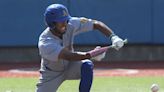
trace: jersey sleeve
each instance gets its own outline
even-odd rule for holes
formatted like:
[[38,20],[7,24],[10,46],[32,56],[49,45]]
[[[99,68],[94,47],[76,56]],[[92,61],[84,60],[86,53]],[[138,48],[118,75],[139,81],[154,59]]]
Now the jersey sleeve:
[[63,47],[56,43],[50,42],[46,42],[46,45],[44,42],[40,42],[38,48],[39,46],[39,52],[42,57],[50,61],[54,62],[58,61],[58,57],[60,53],[63,48]]
[[93,30],[93,23],[92,19],[84,18],[85,17],[82,17],[78,18],[73,18],[71,21],[72,26],[73,24],[74,30],[74,34],[78,34],[79,33]]

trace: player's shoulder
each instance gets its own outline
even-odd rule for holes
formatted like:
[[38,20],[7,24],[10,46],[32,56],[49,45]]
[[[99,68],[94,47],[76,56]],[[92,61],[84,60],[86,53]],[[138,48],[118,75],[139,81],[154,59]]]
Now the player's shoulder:
[[49,28],[46,28],[40,35],[40,37],[43,37],[48,36],[49,32]]
[[80,18],[78,17],[71,17],[69,21],[70,24],[75,24],[80,22]]
[[75,22],[79,22],[83,23],[89,21],[87,20],[91,20],[85,17],[71,17],[71,20],[70,18],[69,22],[74,23]]
[[41,40],[51,41],[56,39],[57,37],[52,34],[49,29],[50,28],[46,28],[41,34],[39,38]]
[[69,20],[69,24],[74,25],[72,26],[77,26],[81,24],[84,24],[91,20],[92,19],[89,19],[85,17],[73,17]]

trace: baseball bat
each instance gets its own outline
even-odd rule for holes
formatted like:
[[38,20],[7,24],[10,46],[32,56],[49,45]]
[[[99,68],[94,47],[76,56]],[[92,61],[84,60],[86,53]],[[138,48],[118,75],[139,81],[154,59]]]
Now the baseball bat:
[[[102,50],[102,52],[107,50],[110,49],[117,47],[115,45],[111,45],[109,46],[102,47],[99,49],[101,53]],[[126,39],[122,41],[125,43],[123,44],[127,44],[128,42],[128,40]]]
[[[92,50],[88,52],[91,56],[92,57],[96,56],[105,52],[109,49],[111,48],[115,48],[117,46],[111,45],[109,46],[107,46],[96,49]],[[126,39],[123,41],[125,45],[126,43],[127,45],[128,40]]]

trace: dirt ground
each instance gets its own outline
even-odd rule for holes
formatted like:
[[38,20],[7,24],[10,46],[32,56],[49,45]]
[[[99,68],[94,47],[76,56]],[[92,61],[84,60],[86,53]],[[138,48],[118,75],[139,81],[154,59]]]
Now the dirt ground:
[[[164,62],[162,61],[145,61],[141,62],[94,62],[94,67],[95,65],[94,71],[94,75],[97,76],[104,76],[108,77],[113,76],[128,76],[132,77],[147,76],[164,76]],[[38,72],[40,65],[39,63],[15,63],[13,64],[0,64],[0,75],[1,79],[3,77],[37,77],[39,76],[39,72]]]

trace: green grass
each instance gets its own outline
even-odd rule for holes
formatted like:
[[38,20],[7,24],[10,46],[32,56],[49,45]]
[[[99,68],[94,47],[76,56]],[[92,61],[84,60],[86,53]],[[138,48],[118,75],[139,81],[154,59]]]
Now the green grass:
[[[94,80],[91,92],[150,92],[150,88],[151,84],[156,83],[160,85],[160,91],[158,92],[164,92],[164,78],[162,77],[95,77]],[[11,90],[13,91],[11,92],[35,92],[35,86],[38,80],[37,78],[0,78],[0,92],[5,92]],[[79,81],[75,80],[70,80],[72,81],[65,81],[61,86],[58,91],[59,92],[78,92],[78,89]]]
[[12,89],[12,92],[34,92],[35,88],[35,87],[37,80],[36,78],[0,78],[0,92],[10,92]]

